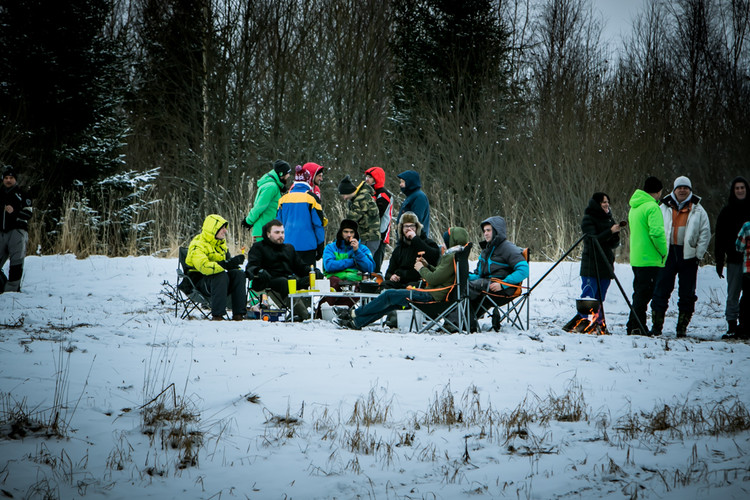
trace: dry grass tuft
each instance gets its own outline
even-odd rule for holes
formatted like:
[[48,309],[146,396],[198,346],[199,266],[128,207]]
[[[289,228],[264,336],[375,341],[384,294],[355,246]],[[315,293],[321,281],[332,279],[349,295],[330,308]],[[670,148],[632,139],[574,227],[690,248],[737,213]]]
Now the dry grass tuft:
[[359,398],[355,403],[352,414],[347,423],[349,425],[362,425],[367,426],[385,423],[389,414],[392,400],[385,401],[383,397],[379,397],[375,394],[375,390],[373,387],[365,398]]

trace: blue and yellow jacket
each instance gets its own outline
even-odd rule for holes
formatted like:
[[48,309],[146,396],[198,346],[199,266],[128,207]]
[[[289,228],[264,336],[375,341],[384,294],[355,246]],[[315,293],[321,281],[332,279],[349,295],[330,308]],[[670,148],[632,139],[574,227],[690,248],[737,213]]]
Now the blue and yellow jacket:
[[304,182],[295,182],[290,191],[279,199],[277,217],[284,225],[285,233],[285,243],[291,244],[297,252],[315,250],[324,243],[324,218],[321,205],[311,193],[311,186]]

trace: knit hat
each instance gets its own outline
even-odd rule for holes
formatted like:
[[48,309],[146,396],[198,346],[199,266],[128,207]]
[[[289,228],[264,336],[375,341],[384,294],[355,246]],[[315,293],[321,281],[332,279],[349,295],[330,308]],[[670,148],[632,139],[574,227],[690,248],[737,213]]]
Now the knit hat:
[[646,193],[657,193],[663,189],[663,185],[661,181],[657,178],[653,176],[651,176],[646,179],[643,189]]
[[13,166],[9,165],[5,165],[3,168],[2,173],[2,177],[11,176],[15,178],[16,180],[18,179],[15,168]]
[[338,190],[339,194],[344,195],[350,194],[356,192],[356,185],[352,181],[349,175],[346,175],[341,181],[338,186]]
[[285,161],[281,160],[276,160],[273,164],[273,169],[277,174],[279,178],[280,178],[287,174],[290,174],[292,170],[290,164]]
[[674,189],[677,189],[679,187],[688,187],[692,192],[692,187],[691,182],[688,177],[684,176],[679,176],[681,177],[676,178],[674,182]]
[[295,179],[294,177],[295,182],[304,182],[309,183],[310,179],[310,173],[306,170],[300,165],[295,166]]
[[339,243],[343,241],[343,233],[342,235],[344,229],[350,229],[354,230],[354,238],[358,240],[361,238],[358,232],[358,224],[356,221],[349,219],[343,219],[340,224],[340,226],[336,236],[337,242]]

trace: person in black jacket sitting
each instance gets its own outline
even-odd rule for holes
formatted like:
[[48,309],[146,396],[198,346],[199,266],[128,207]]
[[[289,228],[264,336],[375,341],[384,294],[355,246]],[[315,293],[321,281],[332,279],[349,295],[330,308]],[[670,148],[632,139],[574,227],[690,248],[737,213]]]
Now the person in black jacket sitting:
[[[297,289],[304,289],[309,288],[309,275],[310,267],[305,264],[299,256],[292,245],[284,243],[285,235],[284,225],[276,218],[267,223],[262,230],[262,240],[256,242],[249,251],[246,272],[247,277],[252,280],[252,290],[262,292],[267,290],[272,300],[280,305],[289,306],[288,293],[288,280],[296,277]],[[309,314],[302,300],[295,302],[294,316],[296,320],[304,320],[309,318]]]
[[426,237],[422,231],[423,226],[413,212],[405,212],[401,217],[398,223],[398,242],[391,256],[381,289],[402,289],[408,286],[417,286],[422,276],[413,268],[418,256],[423,256],[427,263],[433,266],[436,265],[441,255],[441,251],[436,242]]

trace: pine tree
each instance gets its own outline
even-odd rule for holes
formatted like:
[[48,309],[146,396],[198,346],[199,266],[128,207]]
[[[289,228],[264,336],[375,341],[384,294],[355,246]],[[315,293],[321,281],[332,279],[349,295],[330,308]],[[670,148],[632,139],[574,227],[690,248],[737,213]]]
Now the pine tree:
[[119,44],[108,36],[106,29],[112,13],[112,0],[67,0],[63,2],[50,2],[42,0],[5,0],[0,8],[0,122],[0,147],[5,161],[16,165],[25,172],[25,182],[36,184],[40,199],[57,207],[64,189],[76,183],[87,183],[111,171],[120,164],[119,154],[126,128],[121,105],[124,88],[123,54]]

